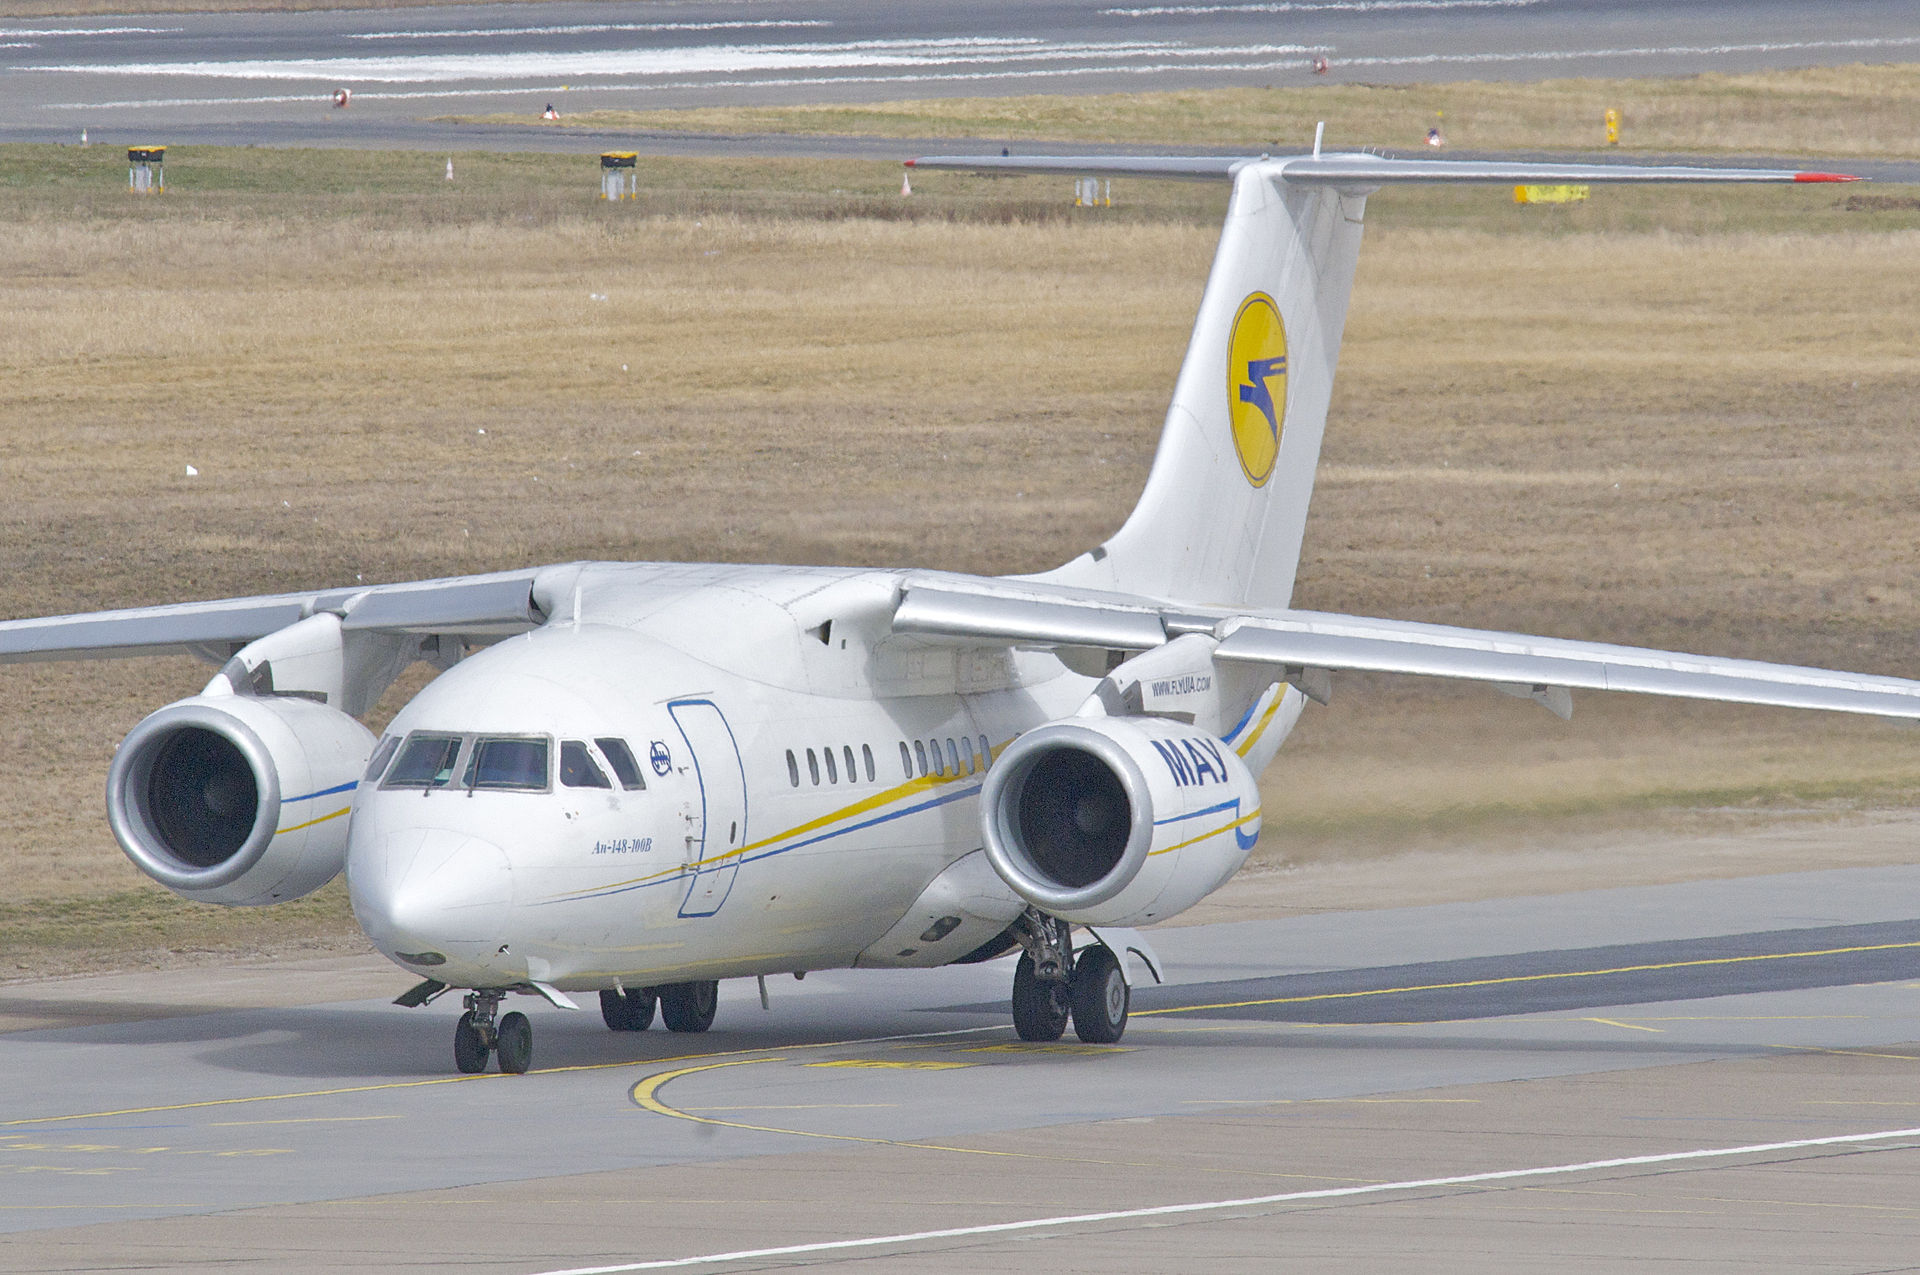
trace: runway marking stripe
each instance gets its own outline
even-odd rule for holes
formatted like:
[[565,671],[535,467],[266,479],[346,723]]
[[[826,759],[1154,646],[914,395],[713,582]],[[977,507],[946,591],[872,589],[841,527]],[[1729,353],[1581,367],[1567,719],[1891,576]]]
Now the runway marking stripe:
[[1909,1054],[1900,1054],[1877,1052],[1864,1050],[1795,1045],[1775,1045],[1768,1047],[1797,1051],[1898,1060],[1912,1062],[1920,1062],[1920,1056]]
[[1426,991],[1451,990],[1656,971],[1881,951],[1920,948],[1919,941],[1783,953],[1773,953],[1625,966],[1591,970],[1506,976],[1467,981],[1238,1001],[1134,1011],[1132,1017],[1138,1017],[1276,1005],[1365,998]]
[[886,1060],[855,1059],[851,1060],[832,1060],[801,1064],[813,1068],[830,1068],[932,1071],[959,1069],[976,1065],[965,1062],[921,1060]]
[[900,1148],[1073,1164],[1084,1164],[1142,1169],[1159,1169],[1163,1167],[1152,1163],[975,1148],[755,1125],[691,1114],[690,1110],[672,1107],[659,1099],[658,1092],[668,1083],[681,1077],[722,1068],[761,1062],[783,1062],[783,1057],[741,1060],[680,1069],[648,1077],[635,1084],[630,1091],[630,1099],[638,1106],[654,1114],[703,1124],[798,1137]]
[[782,1062],[785,1058],[774,1057],[732,1061],[680,1069],[654,1075],[640,1081],[630,1090],[630,1097],[635,1104],[652,1113],[698,1123],[768,1133],[876,1145],[936,1150],[1005,1158],[1035,1158],[1023,1153],[959,1147],[762,1126],[696,1115],[667,1105],[657,1098],[657,1092],[669,1082],[686,1075],[761,1062]]
[[618,1275],[625,1272],[705,1266],[731,1262],[835,1252],[1030,1231],[1306,1202],[1525,1180],[1605,1170],[1714,1160],[1834,1146],[1863,1145],[1900,1139],[1920,1139],[1920,1127],[1897,1130],[1596,1160],[1580,1163],[1311,1190],[1251,1197],[1039,1218],[1000,1223],[756,1249],[623,1264],[553,1270],[540,1275]]

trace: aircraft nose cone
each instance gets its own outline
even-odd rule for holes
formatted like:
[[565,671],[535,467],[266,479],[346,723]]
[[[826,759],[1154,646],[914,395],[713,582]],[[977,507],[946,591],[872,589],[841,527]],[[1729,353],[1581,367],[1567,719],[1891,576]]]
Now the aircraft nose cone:
[[369,847],[358,847],[350,862],[350,892],[354,911],[364,930],[379,947],[411,967],[431,975],[443,961],[470,961],[494,953],[503,938],[512,899],[512,874],[503,849],[481,838],[453,830],[427,828],[391,832]]

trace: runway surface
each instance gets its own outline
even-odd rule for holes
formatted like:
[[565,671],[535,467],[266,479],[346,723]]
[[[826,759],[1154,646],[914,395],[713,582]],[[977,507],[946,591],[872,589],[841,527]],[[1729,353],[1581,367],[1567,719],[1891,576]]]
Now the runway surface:
[[780,1248],[779,1254],[702,1264],[728,1270],[852,1260],[878,1271],[1100,1265],[1105,1269],[1365,1269],[1471,1260],[1494,1270],[1667,1261],[1691,1269],[1885,1270],[1912,1264],[1920,1217],[1920,866],[1848,870],[1156,930],[1169,984],[1142,988],[1120,1046],[1019,1043],[1006,1017],[1007,962],[930,972],[851,972],[772,981],[765,1011],[750,980],[725,986],[717,1029],[703,1036],[607,1033],[597,1019],[522,1000],[536,1024],[535,1072],[523,1077],[451,1075],[452,998],[413,1012],[384,1003],[408,978],[357,959],[320,971],[180,973],[0,987],[0,1071],[16,1080],[0,1107],[0,1270],[189,1265],[216,1255],[230,1268],[561,1270]]
[[[552,101],[564,112],[748,103],[855,102],[931,96],[1114,91],[1314,82],[1313,58],[1329,59],[1328,83],[1679,74],[1697,71],[1911,60],[1920,46],[1920,9],[1906,0],[1858,0],[1814,6],[1780,0],[1705,0],[1678,6],[1630,0],[1288,0],[1159,4],[1090,0],[861,3],[857,0],[796,0],[776,8],[730,0],[695,0],[676,5],[582,3],[48,20],[0,19],[0,141],[74,140],[82,128],[115,143],[142,131],[150,141],[456,148],[538,144],[527,133],[467,131],[429,122],[433,115],[523,111],[531,117]],[[808,143],[768,137],[749,153],[806,153]],[[349,111],[332,110],[330,96],[344,86],[355,94]],[[713,153],[738,153],[738,142],[712,140]],[[703,143],[672,138],[679,154]]]

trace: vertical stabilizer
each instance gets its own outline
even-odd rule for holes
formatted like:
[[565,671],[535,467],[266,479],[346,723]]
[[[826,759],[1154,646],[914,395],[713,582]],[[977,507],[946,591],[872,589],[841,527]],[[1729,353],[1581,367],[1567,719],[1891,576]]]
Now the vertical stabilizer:
[[1778,169],[1413,159],[1320,151],[1318,133],[1313,153],[1277,159],[1215,156],[936,156],[907,161],[913,167],[958,170],[1233,181],[1233,189],[1222,237],[1146,488],[1129,519],[1105,545],[1037,579],[1181,602],[1284,609],[1291,597],[1354,273],[1366,194],[1386,184],[1820,183],[1858,180],[1846,174]]
[[1281,161],[1251,161],[1237,168],[1224,230],[1146,488],[1130,518],[1104,546],[1043,577],[1052,581],[1193,602],[1278,607],[1289,605],[1360,243],[1365,194],[1326,184],[1290,184]]

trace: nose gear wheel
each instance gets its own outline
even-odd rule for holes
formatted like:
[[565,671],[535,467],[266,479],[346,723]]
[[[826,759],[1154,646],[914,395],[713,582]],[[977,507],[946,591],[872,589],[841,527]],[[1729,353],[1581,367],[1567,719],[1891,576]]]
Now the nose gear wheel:
[[530,1022],[524,1014],[513,1012],[496,1019],[498,1008],[507,993],[507,989],[485,988],[469,992],[464,998],[465,1011],[455,1027],[454,1054],[457,1071],[466,1074],[478,1074],[485,1070],[489,1056],[496,1053],[503,1074],[522,1074],[529,1069],[532,1055],[532,1035]]

